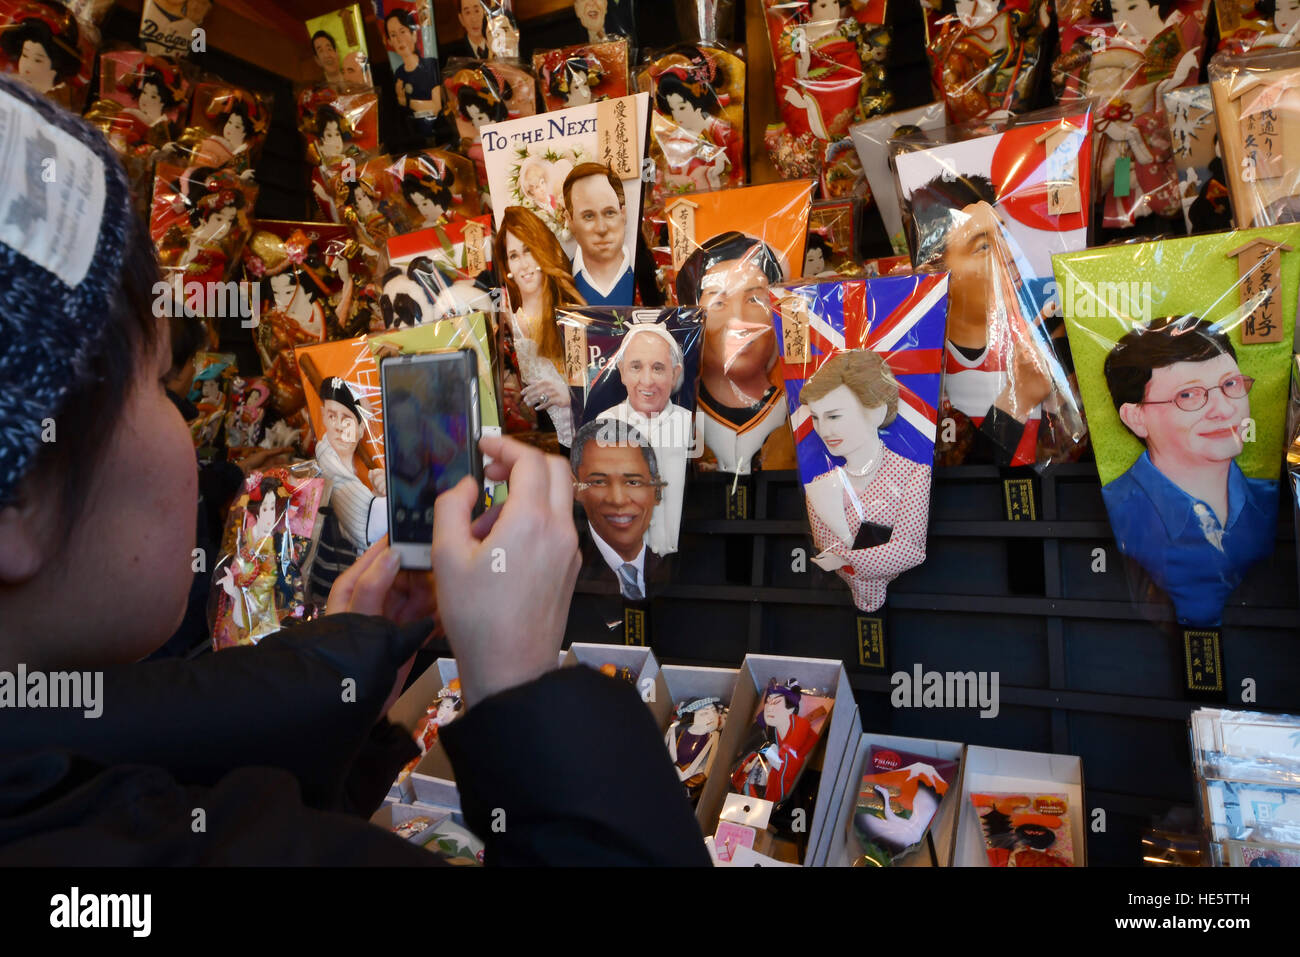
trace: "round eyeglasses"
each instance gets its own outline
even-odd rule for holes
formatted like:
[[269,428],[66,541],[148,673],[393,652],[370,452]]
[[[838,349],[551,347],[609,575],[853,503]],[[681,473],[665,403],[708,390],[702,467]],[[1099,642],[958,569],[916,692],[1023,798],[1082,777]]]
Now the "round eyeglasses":
[[1237,375],[1226,379],[1217,386],[1208,388],[1197,386],[1187,387],[1179,391],[1172,400],[1146,401],[1139,404],[1176,404],[1179,409],[1190,412],[1200,411],[1209,402],[1209,393],[1215,389],[1221,389],[1226,397],[1236,399],[1244,398],[1251,390],[1255,382],[1254,378],[1244,375]]

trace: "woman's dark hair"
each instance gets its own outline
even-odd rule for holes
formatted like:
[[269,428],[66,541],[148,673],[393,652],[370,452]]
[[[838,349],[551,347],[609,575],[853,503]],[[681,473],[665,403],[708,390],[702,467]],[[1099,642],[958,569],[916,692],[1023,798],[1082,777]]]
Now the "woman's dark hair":
[[207,331],[201,319],[185,314],[185,310],[176,308],[177,304],[173,303],[173,315],[169,320],[172,361],[171,372],[176,373],[192,359],[207,345]]
[[116,294],[110,297],[111,307],[102,320],[107,326],[99,351],[92,355],[78,385],[70,390],[57,417],[59,428],[58,441],[41,444],[26,472],[43,477],[38,486],[57,490],[60,497],[60,518],[56,532],[61,541],[67,541],[92,490],[97,468],[121,421],[130,389],[157,387],[150,384],[157,375],[151,357],[161,334],[154,310],[160,277],[153,243],[139,218],[132,213],[123,240],[125,248]]
[[564,88],[572,85],[572,77],[579,74],[590,79],[591,66],[583,55],[566,58],[550,75],[548,85],[548,92],[552,97],[561,98],[567,98],[568,90]]
[[327,104],[320,106],[316,112],[314,130],[318,139],[323,138],[326,128],[332,123],[336,125],[341,138],[346,142],[351,138],[345,130],[345,124],[341,115],[336,108]]
[[1224,354],[1230,355],[1236,362],[1235,351],[1228,336],[1211,323],[1192,315],[1158,318],[1145,325],[1133,328],[1117,341],[1104,361],[1103,370],[1112,401],[1117,411],[1123,404],[1144,402],[1146,388],[1151,379],[1153,370],[1182,362],[1201,362],[1215,359]]
[[823,236],[819,233],[814,232],[810,232],[808,236],[805,253],[805,259],[808,251],[816,248],[822,252],[824,260],[828,262],[834,254],[834,250],[832,244]]
[[62,35],[56,35],[50,25],[40,18],[33,17],[21,21],[18,25],[5,30],[0,39],[4,51],[15,63],[21,57],[25,44],[29,41],[39,44],[49,57],[55,72],[56,82],[62,82],[76,74],[82,63],[78,52],[80,37],[75,18],[69,15],[67,19],[67,27]]
[[997,201],[996,187],[986,176],[969,176],[957,176],[950,180],[937,176],[913,192],[902,204],[902,214],[908,235],[909,245],[915,256],[914,263],[918,267],[931,262],[944,254],[948,233],[953,224],[953,213],[983,201],[994,206]]
[[174,108],[177,102],[174,94],[161,71],[155,66],[145,66],[132,81],[128,92],[138,101],[145,86],[152,85],[156,90],[162,103],[164,111]]
[[706,241],[688,257],[677,276],[676,287],[679,303],[683,305],[698,305],[703,277],[715,266],[724,262],[747,259],[753,262],[766,276],[770,282],[781,282],[784,276],[779,258],[773,249],[762,240],[737,231],[728,231]]
[[441,207],[445,213],[451,209],[452,203],[452,194],[446,186],[424,180],[413,173],[406,173],[403,178],[401,188],[403,195],[411,206],[415,205],[414,196],[422,195]]
[[243,126],[246,141],[254,135],[254,125],[250,116],[248,105],[245,101],[239,98],[234,98],[231,103],[219,112],[216,117],[217,126],[224,134],[224,129],[232,115],[240,116]]
[[404,9],[397,9],[387,14],[384,19],[385,29],[387,35],[389,21],[396,18],[405,27],[413,33],[418,33],[418,23],[412,10]]
[[717,115],[722,109],[712,85],[701,80],[687,81],[678,72],[667,72],[656,82],[655,108],[662,115],[671,116],[671,109],[667,102],[669,96],[676,95],[681,97],[690,105],[710,115]]
[[332,34],[325,30],[321,29],[316,31],[311,38],[312,44],[314,50],[316,39],[325,38],[337,54],[337,44]]
[[314,302],[328,297],[328,290],[322,288],[308,271],[295,266],[290,269],[273,275],[266,275],[260,281],[259,293],[263,303],[273,302],[274,296],[272,281],[276,276],[283,275],[291,276],[295,284]]
[[494,122],[501,122],[509,117],[507,104],[512,92],[509,83],[498,80],[486,71],[482,74],[486,87],[481,90],[469,84],[464,84],[457,89],[457,105],[459,113],[465,120],[469,121],[468,108],[474,105]]

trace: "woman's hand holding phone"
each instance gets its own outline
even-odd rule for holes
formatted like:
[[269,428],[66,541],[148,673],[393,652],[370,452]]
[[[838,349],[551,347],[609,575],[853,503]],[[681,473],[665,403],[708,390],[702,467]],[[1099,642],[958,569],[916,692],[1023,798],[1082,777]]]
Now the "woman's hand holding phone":
[[497,505],[476,520],[471,515],[482,488],[468,477],[436,499],[432,559],[440,617],[455,655],[467,707],[491,695],[531,681],[556,667],[580,562],[577,531],[573,519],[573,478],[568,462],[507,438],[485,437],[479,442],[483,454],[493,460],[484,472],[491,481],[509,481],[510,493],[504,505]]

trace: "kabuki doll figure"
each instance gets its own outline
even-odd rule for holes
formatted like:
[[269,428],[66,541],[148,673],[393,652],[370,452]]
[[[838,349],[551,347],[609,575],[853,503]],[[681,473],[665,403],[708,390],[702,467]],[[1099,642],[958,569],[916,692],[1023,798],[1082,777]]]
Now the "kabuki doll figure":
[[1221,35],[1219,49],[1239,53],[1261,47],[1292,47],[1300,45],[1300,0],[1216,0],[1219,27]]
[[564,59],[554,68],[541,77],[545,90],[548,109],[559,109],[567,107],[584,105],[605,98],[594,91],[605,79],[604,69],[599,59],[589,52],[579,50]]
[[1096,0],[1091,7],[1079,2],[1060,5],[1061,52],[1053,68],[1053,80],[1063,104],[1091,97],[1098,105],[1096,127],[1099,134],[1096,165],[1103,204],[1103,228],[1127,228],[1144,216],[1176,217],[1181,215],[1177,168],[1174,163],[1172,138],[1164,105],[1164,92],[1196,83],[1204,48],[1204,24],[1208,0],[1164,0],[1153,5],[1145,0]]
[[227,172],[200,168],[184,170],[176,183],[166,182],[167,171],[160,167],[155,187],[151,231],[157,245],[160,263],[176,282],[184,284],[181,291],[187,294],[195,285],[224,281],[246,240],[254,190]]
[[667,167],[664,185],[671,194],[721,189],[736,184],[743,159],[739,155],[739,138],[732,126],[720,117],[722,106],[712,85],[701,77],[693,78],[680,70],[672,70],[661,75],[656,82],[655,109],[661,117],[671,118],[673,125],[670,132],[656,136]]
[[380,275],[387,267],[387,242],[392,236],[403,232],[401,214],[385,196],[379,184],[384,172],[379,168],[370,168],[369,163],[365,169],[359,168],[354,178],[335,175],[334,184],[336,205],[343,223],[349,225],[364,255],[374,260],[373,271]]
[[314,165],[311,176],[313,192],[323,212],[334,222],[340,221],[335,199],[331,196],[328,185],[350,160],[358,167],[363,161],[367,153],[357,144],[358,134],[348,113],[340,110],[338,102],[324,102],[307,112],[303,119],[303,131],[308,141],[308,156]]
[[422,754],[427,753],[437,739],[439,730],[460,716],[464,709],[463,697],[460,691],[459,679],[452,679],[445,687],[440,690],[436,699],[426,710],[426,716],[416,725],[415,738],[421,749]]
[[[199,140],[189,161],[190,167],[230,167],[243,178],[252,179],[255,153],[259,149],[267,128],[268,120],[265,107],[256,95],[237,88],[221,88],[211,97],[204,110],[210,131]],[[187,133],[186,140],[195,138],[192,131]]]
[[509,102],[514,92],[510,83],[485,67],[477,71],[469,71],[467,79],[460,76],[468,71],[460,71],[456,78],[462,82],[455,88],[455,107],[462,143],[462,149],[468,157],[474,161],[484,181],[486,177],[481,139],[482,126],[503,121],[509,118]]
[[340,329],[348,326],[353,303],[354,283],[346,256],[333,256],[332,268],[342,283],[337,305],[332,307],[325,277],[310,262],[311,242],[303,232],[297,231],[282,242],[268,232],[255,235],[246,261],[250,274],[261,280],[262,310],[257,332],[257,345],[277,408],[286,418],[304,407],[305,400],[294,352],[296,347],[328,341],[331,331],[326,312],[328,307]]
[[88,78],[78,76],[84,68],[88,69],[94,54],[84,38],[75,16],[60,3],[30,0],[0,11],[0,50],[4,53],[3,70],[14,73],[31,88],[65,106],[79,112],[83,105]]
[[823,710],[816,729],[810,715],[801,714],[804,693],[795,679],[780,684],[773,677],[764,690],[753,728],[731,773],[731,785],[734,792],[764,799],[778,806],[790,797],[807,761],[816,747],[825,718]]
[[676,710],[676,717],[664,736],[669,755],[692,803],[697,802],[716,759],[718,742],[726,711],[719,696],[708,696],[682,702]]
[[451,170],[434,158],[414,157],[409,159],[402,165],[400,187],[401,193],[410,208],[413,229],[425,229],[444,226],[449,222],[454,203],[454,197],[450,187],[455,178]]
[[147,209],[152,181],[153,166],[161,148],[173,139],[178,122],[187,110],[190,86],[175,62],[165,57],[150,56],[133,51],[103,54],[101,58],[101,89],[112,83],[87,112],[87,119],[100,128],[121,157],[130,177],[133,193],[143,214]]
[[893,108],[893,95],[886,85],[885,62],[891,35],[884,22],[885,2],[855,4],[848,0],[802,0],[793,4],[779,0],[764,0],[775,67],[776,91],[784,128],[767,137],[774,164],[788,177],[818,173],[825,142],[846,136],[849,124]]
[[961,123],[969,120],[1002,118],[1022,111],[1032,95],[1040,57],[1042,33],[1051,20],[1048,0],[954,0],[924,0],[928,52],[936,97],[945,103],[951,123]]
[[246,514],[235,554],[217,583],[228,601],[229,620],[240,633],[233,641],[223,637],[224,628],[214,628],[215,639],[222,648],[227,640],[231,644],[256,644],[264,637],[281,629],[279,610],[293,601],[293,590],[288,581],[287,573],[289,565],[296,561],[293,539],[288,526],[290,494],[279,478],[266,475],[246,497]]

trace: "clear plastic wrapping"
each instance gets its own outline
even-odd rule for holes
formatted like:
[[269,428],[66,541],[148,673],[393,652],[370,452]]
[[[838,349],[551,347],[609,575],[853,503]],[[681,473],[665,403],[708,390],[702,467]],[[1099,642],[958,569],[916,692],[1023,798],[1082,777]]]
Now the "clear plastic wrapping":
[[1179,174],[1179,191],[1184,218],[1189,234],[1215,231],[1230,228],[1232,217],[1211,93],[1208,85],[1172,89],[1165,92],[1164,99],[1172,140],[1173,159]]
[[487,182],[481,131],[484,126],[536,114],[536,81],[531,71],[520,66],[505,63],[452,59],[445,64],[443,87],[447,109],[453,114],[460,141],[460,152],[473,160],[483,182]]
[[755,466],[770,469],[794,468],[793,448],[771,316],[771,285],[796,278],[804,260],[812,183],[804,181],[695,194],[674,200],[667,208],[669,249],[654,251],[678,303],[703,307],[705,322],[698,401],[698,424],[704,451],[696,466],[743,476]]
[[482,143],[497,232],[497,263],[512,309],[526,308],[534,322],[541,307],[525,306],[519,297],[533,298],[517,280],[522,276],[536,277],[531,265],[515,275],[519,255],[530,257],[552,284],[572,285],[573,290],[552,290],[551,306],[565,302],[628,307],[635,302],[635,263],[637,231],[644,194],[645,132],[649,117],[649,94],[641,93],[624,98],[579,106],[484,127]]
[[771,161],[784,178],[818,177],[825,159],[825,144],[847,137],[850,124],[892,108],[895,97],[888,84],[887,67],[892,32],[886,21],[887,0],[763,0],[773,61],[776,98],[782,122],[768,128],[764,136]]
[[1294,47],[1300,39],[1300,5],[1291,0],[1213,0],[1218,23],[1219,49],[1235,53],[1242,53],[1254,48],[1269,47]]
[[367,259],[343,225],[262,221],[243,253],[245,277],[255,285],[260,309],[254,337],[275,410],[297,427],[304,423],[297,414],[305,405],[294,353],[297,347],[361,334],[378,325],[378,292]]
[[189,115],[191,84],[179,62],[169,57],[153,56],[134,50],[115,50],[101,53],[99,72],[99,98],[87,110],[86,119],[103,131],[110,144],[122,159],[138,210],[146,216],[152,189],[154,165],[161,149],[180,134],[182,124]]
[[1300,166],[1294,159],[1300,152],[1300,50],[1262,50],[1238,56],[1220,52],[1211,59],[1209,73],[1219,127],[1219,135],[1236,226],[1246,228],[1294,222],[1300,219]]
[[[79,19],[74,9],[56,0],[0,0],[0,72],[12,73],[33,89],[74,112],[82,111],[93,76],[93,65],[101,36],[91,16]],[[83,14],[89,14],[89,7],[83,7]]]
[[921,276],[797,284],[775,289],[775,311],[790,416],[815,550],[811,562],[825,571],[833,571],[848,584],[858,609],[875,612],[885,601],[887,584],[897,575],[921,563],[925,556],[948,285],[946,273]]
[[1161,595],[1171,600],[1177,621],[1185,627],[1218,626],[1226,603],[1251,566],[1272,554],[1277,517],[1278,487],[1300,268],[1300,226],[1291,225],[1097,249],[1055,257],[1055,267],[1106,506],[1119,550],[1130,558],[1134,596],[1142,596],[1144,614],[1162,618]]
[[165,149],[169,160],[183,162],[189,169],[227,169],[247,180],[251,180],[269,127],[272,100],[268,95],[234,86],[210,77],[196,84],[193,94],[189,126],[178,139]]
[[654,111],[651,119],[650,156],[655,166],[653,205],[655,221],[662,227],[662,207],[673,196],[743,185],[745,178],[744,118],[746,63],[739,55],[719,47],[684,44],[653,54],[653,59],[638,72],[638,88],[649,94]]
[[370,65],[370,58],[361,6],[355,3],[305,21],[305,30],[310,39],[314,58],[327,86],[340,92],[371,87],[373,83]]
[[532,60],[546,110],[551,111],[627,95],[631,91],[627,40],[623,38],[616,38],[605,42],[570,46],[557,49],[535,51]]
[[330,190],[331,181],[345,170],[352,170],[379,151],[378,95],[373,90],[339,93],[328,85],[300,89],[297,99],[299,126],[307,145],[307,157],[313,168],[311,174],[312,190],[319,210],[329,220],[336,223],[341,221],[335,197]]
[[936,98],[945,104],[951,123],[997,118],[1023,111],[1032,99],[1040,61],[1043,55],[1042,35],[1051,18],[1047,0],[955,0],[923,0],[927,49],[931,70],[931,82]]
[[143,0],[139,30],[139,40],[147,53],[186,56],[193,51],[193,46],[206,19],[214,4],[214,0]]
[[894,182],[892,157],[888,142],[897,135],[909,136],[921,132],[935,132],[946,124],[944,104],[935,103],[868,119],[850,128],[851,137],[860,159],[872,201],[878,210],[894,252],[901,255],[908,250],[903,230],[897,190]]
[[320,509],[327,485],[325,478],[300,470],[277,469],[249,472],[229,515],[221,548],[222,556],[213,570],[213,584],[208,608],[213,647],[216,651],[241,645],[254,645],[289,624],[306,619],[314,611],[306,594],[306,578],[321,525]]
[[1086,433],[1052,277],[1051,255],[1086,248],[1091,205],[1092,115],[1061,107],[1017,118],[997,131],[983,134],[962,129],[891,139],[905,230],[917,272],[950,272],[948,324],[936,459],[941,466],[972,462],[1043,467],[1080,456]]
[[1053,65],[1053,85],[1062,104],[1091,99],[1096,105],[1098,197],[1103,207],[1103,228],[1128,228],[1145,215],[1172,218],[1180,214],[1178,181],[1163,96],[1167,90],[1196,84],[1205,51],[1205,23],[1209,0],[1183,0],[1153,4],[1142,0],[1114,9],[1107,0],[1092,5],[1086,0],[1056,0],[1061,50]]
[[849,278],[864,275],[858,247],[858,227],[862,214],[862,204],[856,199],[815,201],[810,209],[808,238],[805,247],[802,275],[806,279]]
[[[563,331],[569,381],[581,396],[570,454],[579,488],[577,498],[589,523],[586,530],[634,566],[647,549],[660,559],[677,551],[688,459],[694,452],[694,414],[703,320],[699,309],[594,309],[562,310],[557,320]],[[612,466],[604,461],[627,461],[647,474],[648,486],[615,488]],[[628,582],[622,589],[625,597],[645,597],[644,584],[633,590]]]

